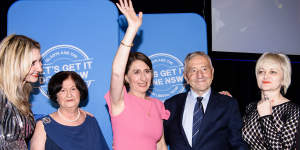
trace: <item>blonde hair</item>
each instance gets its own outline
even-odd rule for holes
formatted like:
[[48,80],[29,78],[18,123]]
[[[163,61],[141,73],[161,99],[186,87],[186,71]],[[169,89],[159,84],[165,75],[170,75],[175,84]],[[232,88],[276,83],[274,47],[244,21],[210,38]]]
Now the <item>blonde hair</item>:
[[259,58],[256,64],[255,73],[256,71],[256,78],[258,74],[258,71],[264,61],[268,60],[272,60],[279,63],[283,72],[283,80],[282,85],[284,92],[283,94],[286,94],[288,88],[289,88],[291,81],[291,76],[292,72],[290,60],[285,54],[277,53],[279,54],[266,52]]
[[33,117],[30,107],[29,98],[32,88],[31,84],[26,82],[25,79],[27,75],[30,70],[32,63],[32,50],[35,48],[40,50],[40,44],[37,42],[25,36],[12,34],[3,39],[0,45],[0,89],[3,94],[3,98],[7,98],[11,103],[15,105],[18,110],[23,114],[27,116]]

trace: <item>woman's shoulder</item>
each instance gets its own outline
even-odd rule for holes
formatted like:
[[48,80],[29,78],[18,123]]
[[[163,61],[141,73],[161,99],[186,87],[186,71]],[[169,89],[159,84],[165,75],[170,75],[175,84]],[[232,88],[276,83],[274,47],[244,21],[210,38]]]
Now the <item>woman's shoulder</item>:
[[295,108],[296,109],[300,109],[300,105],[290,100],[287,102],[285,103],[291,107]]
[[158,106],[161,116],[161,118],[167,120],[169,118],[170,114],[169,110],[166,110],[164,104],[161,100],[154,98],[150,99]]
[[291,111],[292,112],[300,114],[300,108],[299,104],[297,104],[291,101],[286,102],[283,106],[284,107],[285,106],[287,110]]
[[99,128],[99,125],[97,120],[96,117],[92,116],[88,114],[87,113],[85,123],[83,123],[90,127],[95,128]]
[[8,107],[12,107],[11,104],[7,99],[8,98],[4,98],[6,97],[1,93],[1,89],[0,92],[0,104],[1,110],[3,110]]
[[153,101],[153,102],[158,104],[162,104],[164,103],[160,100],[156,98],[150,97],[149,96],[149,100]]
[[97,120],[94,115],[88,112],[89,113],[84,114],[86,115],[86,120],[92,121],[96,121],[97,123]]
[[165,109],[164,102],[156,98],[150,98],[150,99],[154,104],[155,102],[155,105],[159,106],[161,108]]

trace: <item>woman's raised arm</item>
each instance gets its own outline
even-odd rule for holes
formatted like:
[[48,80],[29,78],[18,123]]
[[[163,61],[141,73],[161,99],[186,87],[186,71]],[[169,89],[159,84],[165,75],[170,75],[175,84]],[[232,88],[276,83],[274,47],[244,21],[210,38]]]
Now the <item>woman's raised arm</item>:
[[114,58],[112,66],[112,70],[110,88],[110,99],[113,112],[114,112],[114,107],[118,107],[123,105],[123,93],[122,95],[123,89],[122,91],[124,84],[124,78],[125,70],[127,62],[131,47],[133,46],[133,41],[135,37],[138,30],[142,23],[142,12],[140,12],[137,16],[133,6],[131,0],[120,0],[118,4],[117,2],[116,4],[119,9],[124,15],[126,18],[128,23],[128,27],[125,34],[123,39],[121,42],[117,52]]

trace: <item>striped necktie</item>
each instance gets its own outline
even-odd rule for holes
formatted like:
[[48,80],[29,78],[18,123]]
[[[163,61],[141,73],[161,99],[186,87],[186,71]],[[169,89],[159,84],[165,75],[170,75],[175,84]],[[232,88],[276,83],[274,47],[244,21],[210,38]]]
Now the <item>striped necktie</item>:
[[203,105],[202,107],[202,102],[201,102],[203,98],[204,97],[197,97],[197,101],[194,108],[193,118],[193,122],[192,137],[192,147],[195,146],[197,140],[199,136],[199,131],[200,127],[204,114]]

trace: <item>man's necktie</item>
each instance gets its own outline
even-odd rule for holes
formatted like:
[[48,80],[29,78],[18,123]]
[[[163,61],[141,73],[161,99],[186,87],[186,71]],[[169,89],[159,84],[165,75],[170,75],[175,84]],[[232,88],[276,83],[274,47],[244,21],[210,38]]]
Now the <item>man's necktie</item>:
[[200,126],[204,115],[204,112],[202,104],[201,100],[202,102],[203,97],[197,97],[197,101],[194,108],[193,121],[192,138],[192,146],[195,146],[196,142],[197,138],[198,140]]

